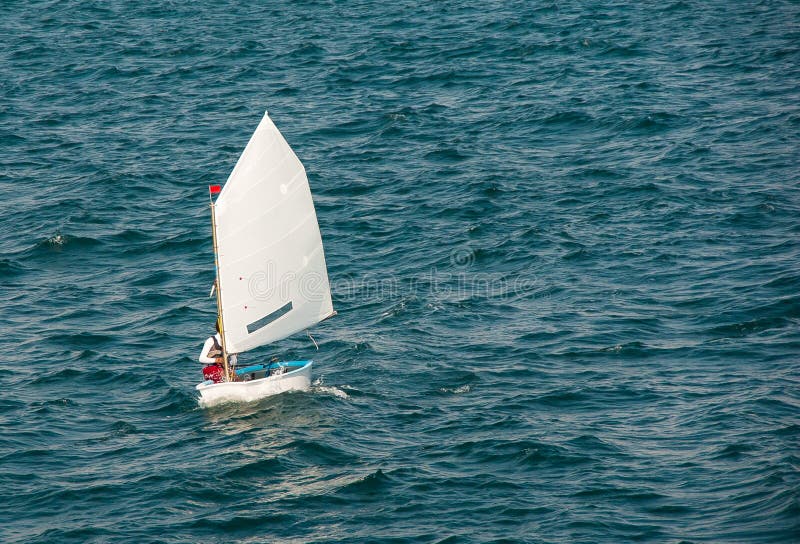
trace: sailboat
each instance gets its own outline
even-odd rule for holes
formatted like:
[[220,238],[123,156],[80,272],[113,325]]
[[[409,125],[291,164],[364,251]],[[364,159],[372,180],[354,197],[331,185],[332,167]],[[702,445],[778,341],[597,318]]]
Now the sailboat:
[[236,369],[237,356],[252,349],[282,340],[335,315],[334,311],[320,231],[305,169],[266,112],[223,187],[212,185],[209,189],[216,274],[215,285],[223,362],[223,380],[217,383],[208,380],[196,385],[201,405],[208,406],[225,402],[247,402],[288,391],[310,389],[313,360],[269,362]]

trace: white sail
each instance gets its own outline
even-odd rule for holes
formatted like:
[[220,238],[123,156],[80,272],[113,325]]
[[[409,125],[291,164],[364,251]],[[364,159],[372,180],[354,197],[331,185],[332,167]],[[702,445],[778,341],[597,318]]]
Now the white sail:
[[265,114],[230,175],[215,204],[218,263],[218,275],[226,349],[230,353],[240,353],[281,339],[316,324],[334,313],[320,232],[305,169],[270,118]]

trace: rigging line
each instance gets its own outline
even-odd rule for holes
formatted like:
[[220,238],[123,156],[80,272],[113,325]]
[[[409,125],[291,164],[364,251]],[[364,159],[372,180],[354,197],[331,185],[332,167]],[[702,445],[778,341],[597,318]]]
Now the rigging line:
[[306,332],[308,336],[314,344],[316,348],[317,351],[319,351],[319,347],[316,341],[307,328],[306,331]]

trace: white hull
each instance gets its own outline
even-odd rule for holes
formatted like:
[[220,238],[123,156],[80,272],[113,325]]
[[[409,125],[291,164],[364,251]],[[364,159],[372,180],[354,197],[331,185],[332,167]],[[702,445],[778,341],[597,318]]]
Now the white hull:
[[198,384],[196,388],[200,395],[199,404],[203,407],[208,407],[227,402],[250,402],[281,393],[291,391],[309,391],[311,386],[311,373],[312,363],[310,362],[304,366],[293,371],[256,380],[236,382],[212,383],[208,384],[204,383]]

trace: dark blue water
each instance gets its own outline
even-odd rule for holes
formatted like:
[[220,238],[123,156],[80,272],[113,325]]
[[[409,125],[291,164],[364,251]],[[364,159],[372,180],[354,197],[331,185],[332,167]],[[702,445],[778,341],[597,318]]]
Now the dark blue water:
[[[0,541],[20,543],[427,542],[797,542],[800,526],[800,8],[796,2],[347,2],[84,2],[5,1],[0,9],[0,319],[4,348],[0,389]],[[313,390],[252,403],[200,410],[193,392],[201,366],[194,360],[214,320],[213,271],[206,184],[223,182],[266,108],[307,167],[317,206],[339,316],[313,329],[320,350],[303,334],[251,354],[250,363],[272,356],[316,359]]]

